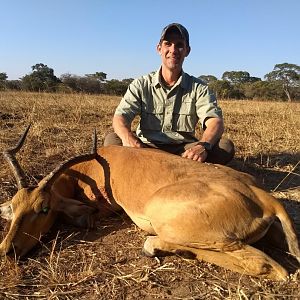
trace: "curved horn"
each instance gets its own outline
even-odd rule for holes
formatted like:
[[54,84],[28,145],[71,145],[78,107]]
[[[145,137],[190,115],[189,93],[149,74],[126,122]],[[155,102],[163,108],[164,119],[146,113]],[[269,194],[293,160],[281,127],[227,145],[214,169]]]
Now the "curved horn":
[[31,125],[31,123],[26,129],[25,131],[14,148],[8,149],[2,152],[5,158],[9,164],[12,171],[17,182],[18,190],[19,190],[28,186],[25,173],[15,157],[16,153],[20,150],[23,145]]
[[70,167],[78,163],[91,160],[96,158],[97,156],[97,137],[96,130],[94,130],[94,133],[92,137],[93,138],[92,149],[91,153],[74,157],[67,160],[61,164],[59,165],[50,173],[43,179],[43,184],[39,187],[43,188],[47,188],[49,191],[51,187],[54,182],[61,174],[63,172]]

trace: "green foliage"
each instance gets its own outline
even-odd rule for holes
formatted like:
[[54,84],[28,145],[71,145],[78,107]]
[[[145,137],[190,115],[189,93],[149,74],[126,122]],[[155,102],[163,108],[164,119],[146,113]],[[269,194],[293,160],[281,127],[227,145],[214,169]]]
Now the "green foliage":
[[258,82],[251,83],[247,83],[243,85],[242,86],[243,92],[245,96],[245,98],[250,99],[272,100],[277,99],[277,100],[282,99],[283,99],[284,95],[282,91],[281,87],[278,83],[274,82],[262,81],[256,81]]
[[[265,82],[257,77],[252,77],[247,71],[227,71],[223,73],[222,80],[218,80],[214,75],[200,75],[198,78],[207,83],[210,89],[216,94],[217,98],[226,99],[269,99],[284,100],[287,96],[289,101],[296,100],[300,100],[300,66],[293,64],[284,63],[275,65],[273,71],[265,75]],[[24,76],[21,80],[7,80],[7,76],[5,72],[0,73],[0,89],[5,90],[10,89],[15,90],[19,90],[23,89],[31,91],[40,91],[69,93],[76,92],[92,94],[106,94],[123,96],[128,86],[133,80],[132,78],[120,80],[115,79],[107,80],[107,74],[100,71],[82,76],[79,76],[67,73],[62,75],[59,80],[54,74],[54,70],[43,64],[40,63],[32,66],[32,73]]]
[[247,82],[253,83],[256,82],[261,81],[261,78],[257,77],[254,77],[250,76]]
[[105,90],[107,94],[120,95],[124,95],[127,89],[129,84],[134,80],[132,79],[125,79],[121,81],[114,79],[113,80],[107,81],[105,86]]
[[79,92],[91,94],[98,94],[103,92],[103,85],[99,79],[95,77],[90,75],[81,76],[73,75],[68,73],[62,75],[61,78],[62,83],[73,91],[75,92]]
[[214,81],[217,81],[218,80],[217,77],[216,77],[212,75],[199,75],[201,76],[197,77],[203,81],[208,84]]
[[9,90],[18,90],[18,91],[22,90],[22,81],[20,80],[6,80],[5,85],[6,89]]
[[4,90],[6,89],[6,85],[7,75],[5,72],[1,72],[0,75],[0,90]]
[[93,74],[87,74],[84,76],[95,79],[101,82],[104,82],[106,80],[107,76],[107,74],[103,72],[97,72]]
[[222,79],[227,81],[231,83],[232,84],[241,84],[249,82],[253,82],[260,81],[261,79],[257,77],[251,77],[249,73],[245,71],[227,71],[223,73],[222,78]]
[[233,89],[231,85],[228,81],[222,80],[217,80],[209,83],[209,87],[215,94],[217,98],[221,98],[226,99],[224,98],[229,98],[232,90]]
[[8,77],[6,73],[5,72],[1,72],[0,75],[0,81],[6,81]]
[[[128,86],[134,79],[125,79],[121,81],[114,79],[108,81],[104,81],[106,78],[106,73],[98,72],[94,74],[87,74],[84,76],[78,76],[70,74],[64,74],[61,76],[61,80],[64,85],[70,89],[75,92],[81,92],[91,94],[96,94],[103,93],[101,94],[122,95],[125,93]],[[62,87],[59,88],[62,90]]]
[[25,90],[34,91],[55,91],[57,86],[61,82],[54,74],[54,70],[46,65],[40,63],[33,66],[32,67],[32,73],[28,75],[25,75],[22,79],[21,78],[23,87]]
[[244,71],[225,71],[222,76],[222,80],[228,81],[229,82],[233,84],[244,83],[249,81],[250,75],[248,72]]
[[269,73],[265,75],[265,79],[270,82],[277,82],[281,85],[284,92],[288,98],[288,101],[291,102],[293,97],[293,94],[295,94],[299,93],[300,83],[300,66],[299,66],[295,64],[283,63],[281,64],[276,64],[272,72]]

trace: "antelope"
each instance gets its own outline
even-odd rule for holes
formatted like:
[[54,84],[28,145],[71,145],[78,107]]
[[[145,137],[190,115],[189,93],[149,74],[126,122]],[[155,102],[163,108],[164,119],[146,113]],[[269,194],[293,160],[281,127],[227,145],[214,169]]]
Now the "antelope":
[[195,258],[244,274],[276,280],[285,280],[288,275],[287,270],[265,253],[251,245],[267,236],[272,240],[275,236],[284,235],[290,252],[300,263],[300,253],[297,235],[292,222],[282,204],[272,196],[257,185],[253,177],[225,166],[215,164],[201,163],[149,148],[140,149],[118,146],[96,147],[96,138],[94,138],[92,153],[75,157],[60,165],[35,186],[28,186],[25,174],[15,156],[24,143],[29,127],[28,127],[14,148],[4,151],[4,156],[10,165],[17,182],[18,190],[13,198],[1,205],[1,217],[11,221],[9,231],[0,245],[1,256],[14,252],[18,256],[23,256],[38,243],[42,235],[49,231],[59,214],[64,214],[75,226],[92,227],[95,221],[115,211],[124,210],[137,226],[149,233],[143,247],[144,253],[149,256],[156,256],[162,253],[177,253],[188,252],[193,254]]

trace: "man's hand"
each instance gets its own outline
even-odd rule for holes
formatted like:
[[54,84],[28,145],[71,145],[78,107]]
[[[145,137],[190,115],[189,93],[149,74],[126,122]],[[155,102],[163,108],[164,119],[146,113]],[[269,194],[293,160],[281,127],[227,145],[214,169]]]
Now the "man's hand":
[[113,127],[116,134],[121,138],[124,147],[125,146],[139,148],[145,147],[145,145],[135,136],[131,130],[131,124],[128,124],[126,120],[123,116],[119,115],[115,115],[113,119]]
[[204,147],[201,145],[197,145],[193,147],[186,150],[182,155],[183,158],[186,158],[194,160],[194,161],[205,162],[206,159],[208,154]]
[[125,146],[137,148],[143,148],[144,146],[144,145],[132,132],[128,132],[128,133],[122,140],[123,146]]
[[[210,143],[212,145],[216,144],[217,142],[221,137],[224,130],[224,126],[223,121],[221,118],[208,118],[205,122],[206,129],[205,130],[201,139],[201,141],[205,142],[205,141]],[[190,159],[201,162],[205,162],[207,158],[208,154],[203,145],[199,144],[185,151],[182,155],[182,157]]]

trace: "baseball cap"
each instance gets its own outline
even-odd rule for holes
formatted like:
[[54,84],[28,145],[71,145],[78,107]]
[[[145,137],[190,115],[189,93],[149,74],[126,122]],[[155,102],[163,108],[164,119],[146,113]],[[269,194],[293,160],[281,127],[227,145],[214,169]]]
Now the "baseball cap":
[[186,28],[182,25],[178,23],[172,23],[168,25],[162,30],[160,41],[162,41],[165,37],[166,34],[168,30],[172,28],[176,28],[180,33],[182,37],[186,42],[187,46],[189,46],[189,34]]

